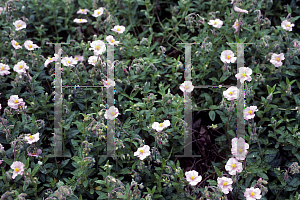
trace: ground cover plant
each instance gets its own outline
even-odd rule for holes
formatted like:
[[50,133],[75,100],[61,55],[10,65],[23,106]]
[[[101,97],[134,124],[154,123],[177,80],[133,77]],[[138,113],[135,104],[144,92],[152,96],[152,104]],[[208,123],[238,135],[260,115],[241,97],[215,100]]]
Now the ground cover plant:
[[[295,200],[300,198],[299,188],[300,132],[298,128],[300,119],[300,93],[299,58],[300,52],[299,29],[299,1],[254,1],[223,0],[201,1],[99,0],[76,1],[72,0],[11,0],[0,1],[1,39],[0,80],[0,144],[0,194],[2,199],[166,199],[246,199]],[[55,149],[59,136],[55,129],[55,108],[62,99],[62,152],[64,156],[57,156]],[[186,129],[191,131],[193,157],[176,157],[185,154]],[[187,55],[184,43],[194,43],[191,47],[191,79],[185,76]],[[238,84],[245,86],[244,105],[241,120],[237,114],[240,92]],[[61,71],[62,97],[55,100],[55,79],[57,71]],[[110,139],[109,132],[112,122],[114,126],[113,138],[115,154],[106,157]],[[192,123],[184,121],[188,95],[191,95]],[[245,122],[245,135],[237,138],[237,119]],[[114,48],[113,78],[109,77],[111,63],[107,59],[110,48]],[[245,61],[243,67],[236,67],[240,61],[241,55]],[[106,97],[113,92],[113,106]],[[55,51],[56,43],[62,43],[60,52]],[[238,51],[238,43],[243,43],[243,51]],[[197,88],[202,85],[215,85],[208,88]]]

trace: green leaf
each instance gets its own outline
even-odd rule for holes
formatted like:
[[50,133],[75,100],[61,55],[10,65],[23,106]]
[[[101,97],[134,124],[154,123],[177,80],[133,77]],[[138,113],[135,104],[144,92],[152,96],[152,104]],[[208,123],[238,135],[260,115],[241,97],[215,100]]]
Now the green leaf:
[[264,154],[268,155],[269,154],[274,154],[278,152],[279,150],[274,148],[270,149],[271,148],[267,149],[264,151]]
[[25,168],[27,169],[29,166],[29,159],[28,157],[25,163]]
[[40,165],[38,164],[36,164],[33,170],[31,175],[33,176],[38,172]]
[[215,111],[210,111],[209,114],[210,119],[213,121],[215,120]]
[[288,13],[290,13],[291,15],[292,11],[289,5],[287,3],[287,9]]
[[208,182],[210,186],[217,186],[217,182],[214,180],[209,180],[205,181]]
[[221,177],[222,175],[222,174],[218,168],[214,166],[213,166],[217,175],[219,176],[217,177]]

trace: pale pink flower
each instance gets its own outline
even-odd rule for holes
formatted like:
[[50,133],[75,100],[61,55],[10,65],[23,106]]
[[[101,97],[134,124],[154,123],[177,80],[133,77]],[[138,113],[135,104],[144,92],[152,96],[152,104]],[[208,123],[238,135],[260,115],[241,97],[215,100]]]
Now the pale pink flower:
[[91,16],[97,17],[102,15],[104,11],[103,7],[98,8],[100,9],[94,10],[94,14]]
[[14,66],[13,70],[19,74],[26,73],[26,69],[30,69],[29,68],[26,63],[22,60],[15,65]]
[[10,71],[10,69],[9,65],[0,63],[0,75],[2,76],[10,74],[9,69]]
[[0,7],[0,15],[4,9],[3,7]]
[[4,151],[4,148],[2,144],[0,142],[0,152]]
[[114,81],[110,79],[109,79],[106,81],[103,80],[103,83],[106,88],[113,87],[115,86],[115,81]]
[[22,47],[19,43],[14,40],[11,41],[11,42],[14,48],[17,49],[21,49]]
[[202,177],[200,174],[198,177],[198,172],[194,170],[189,171],[185,172],[186,180],[193,186],[197,185],[200,181],[201,183]]
[[85,19],[81,19],[83,18],[77,19],[76,17],[73,21],[73,22],[78,23],[86,23],[88,21]]
[[16,31],[22,30],[22,29],[26,28],[26,23],[24,21],[20,20],[16,20],[13,24],[16,28]]
[[34,50],[36,48],[40,48],[35,44],[33,44],[33,42],[29,40],[28,40],[26,41],[25,41],[24,45],[27,50]]
[[61,61],[61,63],[65,66],[72,66],[77,64],[77,61],[76,60],[71,57],[73,56],[69,57],[64,57]]
[[140,160],[144,160],[146,157],[150,155],[150,147],[148,145],[144,145],[143,147],[138,148],[136,152],[134,152],[134,156],[140,157],[139,158]]
[[0,105],[0,110],[2,107],[0,103]]
[[88,50],[94,50],[94,54],[97,55],[104,53],[106,51],[106,47],[104,42],[100,40],[95,40],[97,41],[92,41],[94,42],[90,43],[91,48]]
[[27,143],[31,144],[38,141],[39,139],[39,132],[36,133],[36,134],[28,136],[25,136],[25,141],[26,139]]
[[44,64],[44,67],[47,67],[48,64],[53,62],[58,60],[57,59],[56,57],[48,57]]
[[2,161],[4,160],[0,160],[0,164],[2,164]]
[[284,54],[282,53],[279,54],[273,53],[270,61],[274,66],[275,64],[275,67],[279,67],[282,66],[283,63],[281,61],[285,59]]
[[220,58],[223,63],[234,63],[236,61],[237,57],[234,57],[234,53],[230,50],[225,50],[221,53],[221,57]]
[[84,57],[79,55],[75,55],[74,59],[78,61],[83,61]]
[[242,164],[243,163],[239,162],[236,158],[230,158],[227,162],[225,166],[225,168],[229,173],[231,175],[236,175],[236,173],[238,173],[242,172],[243,169]]
[[222,24],[223,26],[223,21],[219,20],[221,19],[217,19],[215,20],[211,20],[207,23],[210,25],[211,25],[216,28],[221,28]]
[[237,18],[236,20],[233,26],[232,26],[235,30],[234,34],[235,33],[238,32],[239,27],[240,23],[239,25],[238,20]]
[[252,188],[246,188],[245,192],[244,193],[245,198],[246,196],[246,200],[254,200],[259,199],[263,196],[261,194],[260,196],[261,190],[258,188],[250,187]]
[[245,13],[248,14],[248,11],[243,9],[241,9],[236,6],[234,6],[234,10],[237,12],[241,13]]
[[125,31],[125,27],[123,26],[115,25],[113,29],[110,29],[113,31],[119,33],[119,34],[124,32]]
[[232,0],[231,3],[232,4],[234,4],[234,0]]
[[181,87],[179,87],[182,92],[192,92],[194,88],[193,84],[192,86],[192,81],[186,81],[179,86]]
[[104,115],[105,119],[108,119],[113,120],[119,115],[120,115],[119,111],[118,110],[115,106],[111,106],[108,110],[107,109]]
[[17,110],[18,111],[20,111],[16,113],[20,114],[18,113],[22,111],[22,110],[26,110],[27,108],[27,106],[25,106],[25,102],[21,102],[18,106],[19,106]]
[[40,149],[38,149],[37,152],[31,152],[33,153],[29,152],[28,152],[27,156],[28,154],[28,156],[37,157],[42,153],[42,150]]
[[[232,143],[231,153],[234,155],[237,160],[245,160],[245,158],[248,153],[247,149],[249,149],[249,144],[245,142],[244,138],[240,137],[239,140],[236,136],[235,138],[233,138],[231,143]],[[239,144],[243,144],[244,148],[241,148],[237,149],[238,145],[239,142]]]
[[292,31],[292,27],[296,26],[287,20],[285,20],[281,23],[281,27],[285,30],[290,31]]
[[110,35],[106,37],[106,41],[111,45],[117,44],[115,45],[119,46],[118,45],[120,41],[115,41],[114,37],[111,35]]
[[98,56],[90,56],[88,59],[88,63],[94,66],[95,66],[97,62]]
[[169,126],[170,126],[170,121],[168,120],[164,120],[164,122],[162,123],[155,122],[152,124],[152,128],[159,132],[160,132],[165,128]]
[[233,188],[232,189],[232,184],[233,182],[231,178],[223,177],[221,178],[219,177],[217,178],[218,186],[224,194],[228,194],[230,190],[231,192]]
[[239,69],[239,73],[235,75],[236,79],[241,81],[241,83],[244,83],[245,79],[246,80],[250,82],[252,80],[251,76],[252,72],[252,69],[248,67],[240,67]]
[[258,111],[257,106],[251,106],[249,107],[248,107],[243,110],[244,119],[247,120],[251,119],[255,117],[255,113],[254,112]]
[[18,175],[23,175],[25,165],[21,162],[19,161],[14,161],[12,165],[11,164],[11,169],[13,169],[13,172],[12,179],[16,179],[14,178]]
[[232,86],[230,87],[225,91],[223,91],[223,96],[228,100],[230,101],[238,98],[239,92],[238,88],[236,86]]
[[89,10],[87,9],[79,9],[77,12],[77,14],[85,14],[86,15]]

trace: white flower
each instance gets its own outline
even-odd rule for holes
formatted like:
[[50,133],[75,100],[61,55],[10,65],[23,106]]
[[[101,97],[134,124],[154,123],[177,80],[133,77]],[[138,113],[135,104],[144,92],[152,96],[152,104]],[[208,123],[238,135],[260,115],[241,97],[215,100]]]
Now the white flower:
[[40,166],[43,165],[43,162],[39,161],[38,162],[38,163]]
[[26,69],[30,69],[29,68],[26,63],[22,60],[15,65],[14,66],[13,70],[17,72],[19,74],[26,73]]
[[274,53],[273,53],[270,61],[274,66],[275,64],[275,68],[276,67],[282,66],[283,62],[282,64],[282,60],[286,59],[285,58],[283,53],[278,54]]
[[110,29],[113,31],[119,33],[119,34],[124,32],[125,31],[125,27],[123,26],[115,25],[113,29]]
[[225,91],[223,91],[223,96],[229,100],[230,101],[238,98],[239,91],[237,87],[236,86],[232,86],[230,87]]
[[194,170],[190,170],[192,171],[185,172],[186,180],[193,186],[197,185],[202,179],[202,177],[200,174],[198,177],[198,172]]
[[9,65],[1,63],[0,64],[0,75],[2,76],[10,74],[9,69],[10,71],[10,69]]
[[24,21],[20,20],[16,20],[13,24],[16,28],[16,31],[18,31],[22,29],[26,28],[26,23]]
[[233,182],[231,178],[222,177],[222,178],[219,177],[217,178],[218,186],[222,191],[224,194],[228,194],[230,190],[231,192],[233,188],[232,189],[232,184]]
[[237,12],[242,13],[247,13],[248,15],[248,11],[243,9],[241,9],[236,6],[234,6],[234,10]]
[[286,20],[285,20],[281,23],[281,27],[285,30],[290,31],[292,31],[292,27],[296,26],[293,24],[290,24],[292,23]]
[[252,69],[248,67],[240,67],[239,69],[239,73],[235,75],[236,78],[242,82],[240,83],[244,83],[245,79],[246,80],[250,82],[252,80],[251,76],[252,72]]
[[72,66],[78,63],[77,62],[77,61],[71,57],[64,57],[61,61],[61,63],[65,66]]
[[118,115],[120,115],[119,111],[118,110],[115,106],[111,106],[108,110],[107,109],[104,115],[105,119],[109,119],[111,120],[115,119]]
[[73,22],[78,23],[86,23],[88,21],[85,19],[80,19],[82,18],[78,19],[76,17],[73,21]]
[[79,9],[77,12],[77,14],[85,14],[86,15],[89,10],[87,9]]
[[53,62],[58,60],[57,59],[56,57],[48,57],[44,64],[44,67],[47,67],[48,64]]
[[146,157],[150,155],[150,147],[147,145],[142,146],[144,147],[138,148],[138,149],[135,153],[134,151],[134,156],[136,156],[140,158],[140,160],[144,160]]
[[27,50],[34,50],[36,48],[40,48],[35,44],[33,44],[33,42],[29,40],[28,40],[26,41],[25,41],[24,45]]
[[95,66],[97,62],[98,56],[90,56],[88,59],[88,63],[94,66]]
[[26,139],[27,143],[31,144],[38,141],[39,139],[39,132],[36,133],[36,134],[28,136],[25,136],[25,141]]
[[113,87],[115,86],[115,81],[114,81],[110,79],[106,80],[108,81],[103,81],[103,83],[106,88]]
[[18,109],[18,106],[22,103],[24,102],[23,99],[18,97],[18,95],[11,95],[9,100],[8,101],[8,106],[14,109]]
[[103,7],[98,8],[100,9],[95,10],[93,15],[91,16],[97,17],[102,15],[104,10]]
[[162,123],[155,122],[152,124],[152,128],[159,132],[160,132],[165,128],[169,126],[170,126],[170,121],[168,120],[164,120],[164,122]]
[[186,92],[184,91],[188,92],[192,92],[194,88],[193,84],[192,86],[192,81],[186,81],[180,85],[180,89],[182,92]]
[[207,23],[210,25],[211,25],[216,28],[222,28],[220,27],[224,24],[223,23],[220,19],[215,19],[217,20],[211,20]]
[[251,119],[255,117],[255,113],[254,112],[258,111],[257,106],[251,106],[249,107],[248,107],[243,110],[244,119],[247,120]]
[[110,35],[106,37],[106,41],[111,45],[112,45],[116,44],[118,47],[119,41],[115,41],[114,37],[111,35]]
[[97,41],[93,41],[90,45],[92,47],[88,50],[94,50],[94,54],[97,55],[104,53],[106,51],[106,47],[104,42],[100,40],[95,40]]
[[[232,139],[232,145],[231,152],[235,157],[238,160],[245,160],[245,158],[248,153],[247,149],[249,149],[249,144],[245,142],[244,138],[240,137],[239,140],[237,137]],[[237,149],[238,147],[238,142],[240,147],[240,145],[243,147],[245,148],[241,148]]]
[[252,187],[250,188],[246,188],[245,192],[244,193],[245,198],[246,196],[246,200],[252,200],[261,199],[262,195],[260,195],[261,191],[259,188],[256,188]]
[[227,162],[225,166],[225,168],[229,173],[231,175],[236,175],[236,173],[238,173],[242,172],[243,169],[242,164],[243,163],[239,162],[236,158],[230,158]]
[[223,63],[234,63],[236,61],[237,57],[234,57],[234,53],[230,50],[225,50],[221,53],[221,57],[220,58]]
[[21,49],[22,47],[19,43],[14,40],[11,41],[11,42],[14,48],[17,49]]

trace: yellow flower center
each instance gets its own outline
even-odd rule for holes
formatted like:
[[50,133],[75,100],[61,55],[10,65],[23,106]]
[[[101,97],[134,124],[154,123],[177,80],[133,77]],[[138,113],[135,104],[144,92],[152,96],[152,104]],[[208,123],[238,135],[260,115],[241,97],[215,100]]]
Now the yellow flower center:
[[251,192],[251,196],[254,196],[256,194],[253,192]]
[[121,29],[117,28],[117,32],[118,31]]
[[68,61],[68,64],[70,64],[70,61]]
[[96,46],[96,49],[99,50],[99,46]]
[[163,123],[160,123],[160,127],[163,127]]
[[244,77],[245,77],[245,73],[240,74]]
[[285,25],[288,27],[289,27],[289,24]]
[[235,26],[238,26],[237,22],[236,24],[235,22]]
[[279,58],[276,58],[277,61],[279,61]]
[[76,57],[76,60],[78,60],[78,57]]
[[51,59],[53,58],[49,58],[49,61],[53,60]]
[[84,12],[84,9],[82,9],[82,12]]
[[20,109],[22,109],[22,106],[19,106]]
[[111,40],[112,44],[114,41],[115,40]]
[[252,114],[252,111],[250,110],[247,112],[250,114]]
[[36,153],[32,153],[32,155],[36,155]]
[[231,94],[229,95],[233,95],[233,92],[232,91],[228,92]]
[[19,27],[21,27],[20,23],[18,26]]
[[2,70],[4,70],[4,67],[2,67]]
[[24,67],[21,65],[20,68],[21,69]]
[[107,85],[109,85],[109,82],[107,82]]
[[20,43],[16,42],[16,46],[20,45],[18,44]]
[[227,59],[230,59],[230,55],[229,56],[228,54]]
[[32,48],[32,45],[28,46],[31,48]]
[[244,150],[240,149],[239,148],[239,152],[242,152]]
[[82,21],[80,18],[79,21]]
[[99,10],[98,12],[98,16],[100,14]]
[[232,166],[234,169],[236,165],[234,164],[232,164]]
[[143,150],[140,150],[141,153],[143,153]]
[[216,23],[218,22],[214,22],[214,25],[218,24]]
[[112,112],[112,115],[115,115],[115,112]]
[[184,87],[187,89],[190,87],[186,86]]
[[191,178],[193,181],[195,177],[193,176],[191,176]]
[[95,60],[94,62],[96,65],[97,60]]
[[13,101],[16,103],[18,103],[18,100]]
[[224,181],[223,186],[226,186],[227,184],[227,182],[225,182]]
[[29,136],[31,140],[33,140],[33,136],[31,135]]
[[19,168],[15,168],[15,172],[18,172],[19,170]]

